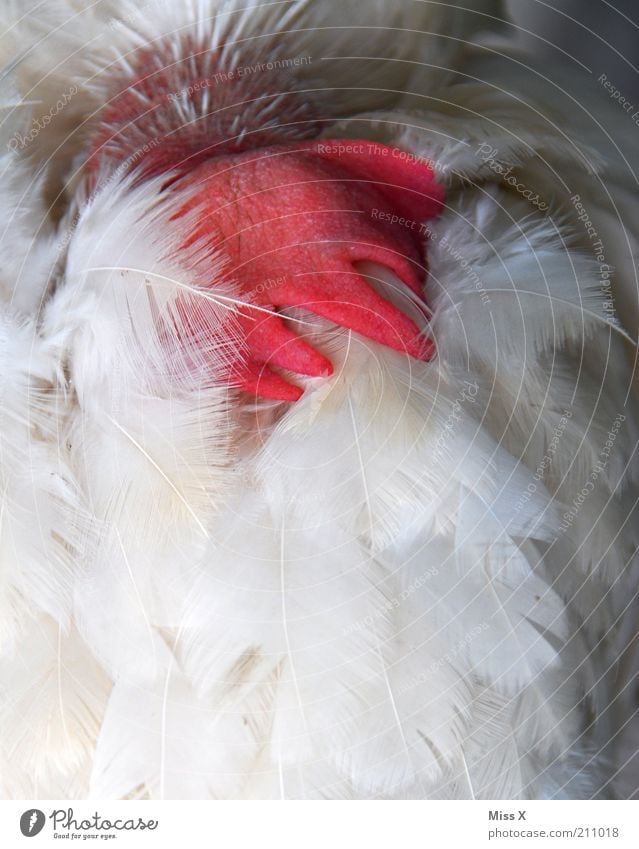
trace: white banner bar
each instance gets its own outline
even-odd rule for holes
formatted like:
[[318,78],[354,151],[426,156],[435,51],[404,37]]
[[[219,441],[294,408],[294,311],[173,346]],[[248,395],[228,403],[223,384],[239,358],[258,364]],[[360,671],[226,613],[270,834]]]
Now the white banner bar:
[[635,849],[639,846],[639,802],[576,801],[564,802],[333,802],[95,802],[0,802],[0,846],[10,848],[79,845],[104,845],[105,840],[118,849],[155,846],[188,849],[220,847],[224,849],[258,849],[263,846],[302,849],[420,849],[452,846],[473,849],[480,847],[582,847],[590,846]]

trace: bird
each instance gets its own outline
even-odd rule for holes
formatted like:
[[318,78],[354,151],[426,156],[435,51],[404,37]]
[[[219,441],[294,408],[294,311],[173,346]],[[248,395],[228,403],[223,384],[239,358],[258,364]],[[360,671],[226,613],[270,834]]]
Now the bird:
[[8,1],[0,41],[0,206],[0,482],[0,792],[5,799],[549,799],[630,798],[639,784],[626,742],[636,726],[636,357],[635,192],[622,151],[633,130],[614,103],[555,83],[488,26],[506,14],[497,0],[450,4],[228,0],[126,0]]

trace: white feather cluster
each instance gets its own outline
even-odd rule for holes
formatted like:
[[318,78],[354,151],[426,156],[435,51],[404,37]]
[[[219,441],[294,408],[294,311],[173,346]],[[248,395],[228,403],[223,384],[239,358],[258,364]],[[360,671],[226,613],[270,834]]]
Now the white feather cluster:
[[[629,518],[635,483],[630,466],[636,442],[622,329],[608,306],[593,259],[578,247],[562,213],[536,211],[463,145],[491,143],[524,164],[529,151],[587,175],[581,155],[546,125],[513,142],[520,107],[437,79],[442,107],[420,122],[399,111],[362,115],[343,130],[367,128],[435,161],[449,188],[446,211],[429,229],[426,292],[438,358],[425,365],[318,321],[315,339],[337,365],[333,378],[307,381],[303,398],[291,406],[246,402],[224,379],[235,338],[237,292],[215,245],[197,243],[177,257],[191,222],[175,223],[162,181],[114,177],[89,199],[77,192],[57,230],[68,235],[61,252],[35,222],[43,210],[21,212],[34,165],[52,139],[24,154],[6,177],[5,205],[18,222],[3,238],[0,327],[0,510],[0,718],[6,733],[0,763],[4,796],[198,798],[520,798],[587,796],[609,790],[616,752],[608,746],[628,714],[615,664],[626,648],[636,540]],[[192,18],[204,28],[211,4],[153,2],[157,16],[112,2],[118,54]],[[301,2],[273,21],[281,27],[322,22],[319,5]],[[99,30],[110,20],[85,11]],[[244,16],[240,26],[250,33],[256,22]],[[466,97],[484,116],[468,115]],[[34,277],[25,287],[22,264]],[[398,19],[384,11],[386,27]]]

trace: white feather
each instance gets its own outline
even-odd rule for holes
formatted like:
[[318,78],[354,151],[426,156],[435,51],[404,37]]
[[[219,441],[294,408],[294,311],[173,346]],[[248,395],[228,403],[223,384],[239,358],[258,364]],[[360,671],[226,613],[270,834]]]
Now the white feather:
[[[454,81],[447,72],[415,72],[415,96],[404,103],[429,113],[353,113],[397,101],[409,67],[353,59],[353,20],[335,4],[297,2],[281,7],[155,0],[142,10],[127,2],[73,5],[62,0],[22,19],[15,3],[8,7],[16,26],[0,48],[13,57],[22,43],[20,97],[38,100],[31,120],[47,113],[65,85],[79,88],[47,133],[38,133],[22,156],[0,157],[6,190],[0,330],[1,453],[0,598],[0,717],[9,734],[1,752],[4,794],[165,798],[522,798],[586,796],[613,782],[606,744],[629,717],[623,682],[614,680],[617,656],[629,663],[629,588],[636,586],[632,513],[637,476],[628,470],[636,444],[622,329],[609,308],[593,261],[559,198],[536,211],[476,153],[481,144],[498,147],[519,176],[564,172],[582,183],[606,173],[607,163],[594,141],[577,146],[541,110],[486,83]],[[303,398],[291,406],[246,401],[225,381],[239,339],[235,322],[242,300],[214,239],[177,251],[198,212],[176,224],[164,182],[107,172],[95,192],[75,174],[103,104],[132,69],[133,53],[160,36],[177,66],[175,85],[188,84],[200,66],[180,62],[185,43],[177,30],[222,49],[228,64],[309,52],[334,58],[296,71],[286,83],[292,90],[323,89],[307,98],[321,119],[346,116],[348,133],[376,133],[432,159],[449,190],[445,213],[429,227],[427,295],[438,358],[424,365],[314,319],[312,339],[337,365],[333,378],[306,380]],[[417,4],[398,10],[379,4],[380,30],[369,42],[391,60],[419,56],[428,68],[453,58],[451,42],[473,31],[460,10]],[[208,117],[213,93],[176,100],[156,118],[158,132]],[[259,118],[280,120],[270,103],[232,114],[230,128],[241,138]],[[42,196],[57,198],[63,215],[56,237]],[[388,26],[412,30],[400,44],[383,47]],[[603,222],[606,198],[582,188]],[[135,124],[126,143],[144,143],[149,132]],[[400,282],[385,274],[376,285],[396,292]]]

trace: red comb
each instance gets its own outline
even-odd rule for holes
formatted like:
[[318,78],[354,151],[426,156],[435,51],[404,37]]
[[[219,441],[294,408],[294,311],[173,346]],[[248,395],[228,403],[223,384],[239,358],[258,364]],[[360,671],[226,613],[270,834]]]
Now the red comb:
[[427,161],[386,145],[358,140],[325,140],[274,146],[257,151],[219,156],[198,165],[178,181],[192,190],[191,200],[176,213],[176,218],[197,209],[198,225],[183,248],[201,239],[211,239],[230,260],[227,277],[237,283],[248,304],[239,317],[246,339],[246,350],[235,366],[233,377],[244,390],[269,398],[294,401],[302,392],[270,367],[304,375],[319,376],[332,374],[332,364],[273,310],[299,306],[394,349],[424,360],[432,356],[433,344],[422,336],[418,327],[401,310],[377,293],[354,267],[354,263],[371,260],[392,270],[411,290],[420,296],[425,274],[421,222],[439,213],[445,196]]

